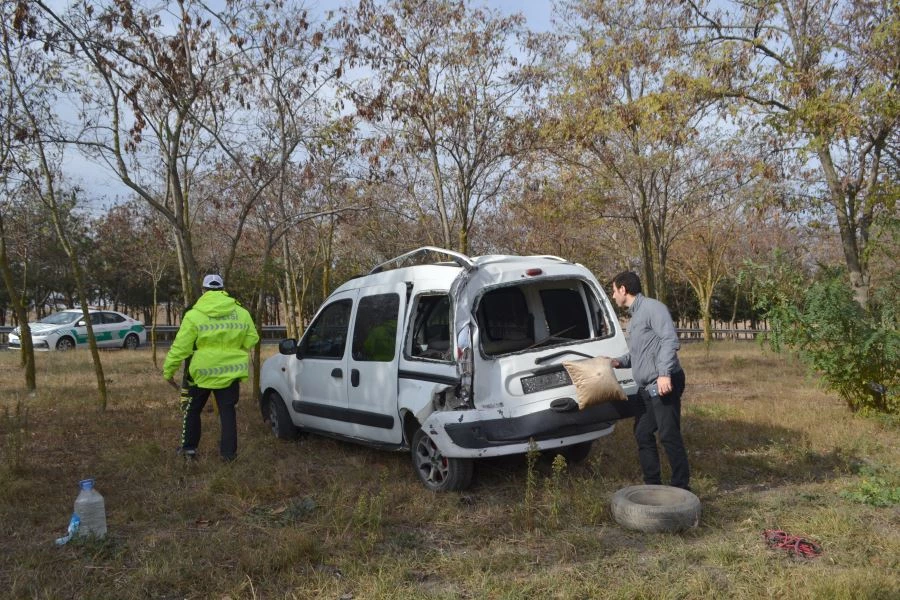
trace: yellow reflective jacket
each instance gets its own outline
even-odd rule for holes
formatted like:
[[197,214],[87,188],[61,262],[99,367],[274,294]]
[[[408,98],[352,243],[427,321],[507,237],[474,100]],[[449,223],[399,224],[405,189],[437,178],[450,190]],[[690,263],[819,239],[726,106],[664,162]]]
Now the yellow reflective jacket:
[[259,336],[249,312],[223,290],[211,290],[204,293],[191,309],[186,313],[172,346],[166,356],[162,373],[166,379],[172,378],[182,362],[190,356],[189,376],[196,386],[209,389],[221,389],[229,386],[236,379],[242,381],[248,379],[248,350],[257,344]]

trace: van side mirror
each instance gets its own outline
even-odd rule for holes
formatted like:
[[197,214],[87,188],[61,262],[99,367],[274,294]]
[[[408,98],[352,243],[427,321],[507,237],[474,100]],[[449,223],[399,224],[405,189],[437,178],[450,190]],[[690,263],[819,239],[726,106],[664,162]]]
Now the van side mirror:
[[283,339],[279,342],[279,353],[283,355],[289,355],[296,354],[297,350],[297,340],[294,338],[289,338]]

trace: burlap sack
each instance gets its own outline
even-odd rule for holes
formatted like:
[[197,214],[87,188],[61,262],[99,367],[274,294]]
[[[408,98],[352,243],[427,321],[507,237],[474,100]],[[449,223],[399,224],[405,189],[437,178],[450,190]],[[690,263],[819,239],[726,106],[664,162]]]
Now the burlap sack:
[[627,397],[614,375],[610,359],[602,357],[562,363],[576,387],[576,400],[580,410],[592,405],[610,401],[626,401]]

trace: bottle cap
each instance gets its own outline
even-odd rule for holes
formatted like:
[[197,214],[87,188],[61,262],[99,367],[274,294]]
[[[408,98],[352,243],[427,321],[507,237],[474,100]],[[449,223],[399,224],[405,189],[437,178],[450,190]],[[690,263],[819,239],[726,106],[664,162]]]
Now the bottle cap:
[[91,478],[79,481],[79,485],[81,490],[89,490],[93,489],[95,480]]

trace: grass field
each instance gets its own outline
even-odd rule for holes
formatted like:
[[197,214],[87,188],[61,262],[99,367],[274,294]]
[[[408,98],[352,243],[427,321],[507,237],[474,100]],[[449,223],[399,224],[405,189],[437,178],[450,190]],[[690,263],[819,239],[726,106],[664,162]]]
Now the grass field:
[[[700,345],[686,346],[681,354],[689,378],[683,408],[683,428],[694,475],[692,484],[704,507],[700,527],[682,534],[642,534],[619,528],[609,514],[609,499],[618,488],[641,482],[629,421],[595,444],[588,461],[562,469],[544,456],[530,470],[524,457],[478,462],[474,486],[465,493],[434,495],[417,482],[407,453],[386,453],[314,436],[287,443],[274,439],[260,417],[253,392],[245,383],[239,408],[239,458],[225,465],[217,459],[218,423],[214,413],[203,414],[205,430],[197,463],[186,463],[174,456],[180,428],[176,394],[165,384],[146,351],[102,353],[111,399],[106,413],[96,411],[95,381],[88,352],[37,355],[39,393],[26,396],[17,352],[0,352],[0,596],[15,598],[329,598],[338,599],[479,598],[900,598],[900,432],[897,422],[852,416],[839,399],[822,391],[791,359],[763,352],[756,344],[718,344],[707,354]],[[80,479],[93,476],[106,500],[109,534],[103,541],[75,541],[58,548],[52,541],[65,533]],[[765,547],[762,531],[774,527],[819,542],[824,554],[810,561]]]

